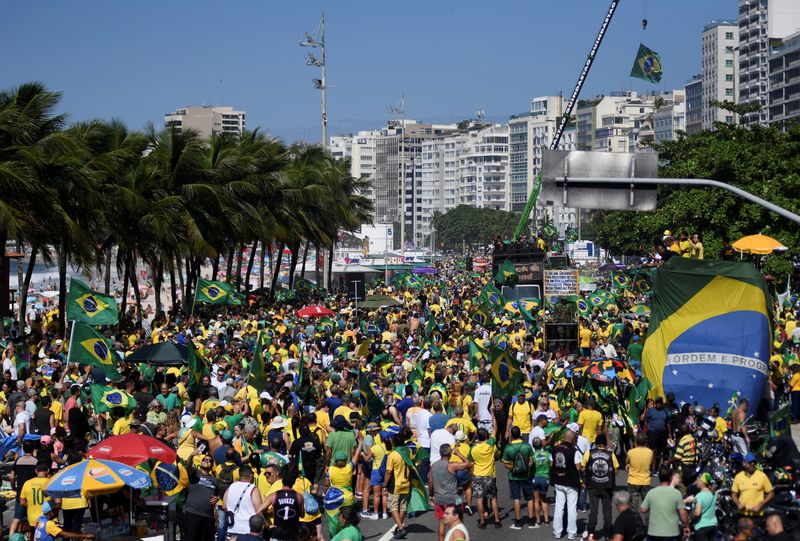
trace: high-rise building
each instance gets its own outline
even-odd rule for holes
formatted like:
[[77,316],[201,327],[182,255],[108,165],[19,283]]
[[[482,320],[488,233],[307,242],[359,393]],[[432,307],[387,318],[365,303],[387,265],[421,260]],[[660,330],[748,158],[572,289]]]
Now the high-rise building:
[[654,126],[654,142],[658,144],[666,141],[678,139],[678,131],[685,131],[686,127],[686,103],[684,99],[684,91],[675,91],[676,101],[671,105],[663,106],[656,110],[653,116]]
[[241,136],[245,128],[245,112],[236,110],[232,107],[191,106],[179,109],[164,116],[165,127],[173,126],[180,130],[191,128],[199,133],[202,137],[207,139],[214,135],[226,133]]
[[[509,120],[509,181],[510,211],[518,213],[523,211],[530,193],[534,186],[535,177],[541,169],[543,150],[549,148],[563,110],[561,96],[544,96],[531,99],[531,111],[511,116]],[[569,140],[563,136],[558,148],[571,149]]]
[[738,22],[734,20],[721,20],[711,22],[704,27],[701,39],[702,77],[701,126],[703,130],[713,129],[714,122],[734,123],[736,120],[731,112],[712,106],[711,101],[727,101],[738,104],[738,88],[735,78],[736,66],[738,62]]
[[702,132],[703,86],[703,78],[702,74],[696,74],[684,86],[686,109],[685,115],[686,123],[686,133],[690,135]]
[[493,125],[468,131],[467,136],[466,150],[461,156],[458,163],[459,175],[459,184],[458,188],[459,204],[481,208],[488,208],[496,210],[507,210],[507,191],[509,148],[509,134],[507,126]]
[[359,194],[375,203],[375,191],[373,186],[375,175],[375,138],[378,132],[374,131],[361,131],[354,135],[343,135],[330,137],[328,146],[328,150],[333,158],[339,160],[350,159],[350,175],[356,178],[362,178],[369,181],[370,185]]
[[769,62],[769,83],[770,87],[769,98],[769,123],[781,123],[785,121],[800,121],[800,32],[787,37],[771,50]]
[[576,150],[614,152],[627,152],[628,146],[628,132],[633,126],[633,121],[640,116],[650,112],[654,109],[655,100],[654,96],[645,96],[641,97],[634,91],[625,91],[621,92],[613,92],[609,95],[579,102],[576,113]]
[[769,121],[769,51],[771,43],[781,43],[783,39],[800,31],[800,11],[796,0],[739,0],[739,62],[738,66],[739,104],[755,104],[760,106],[762,110],[742,115],[741,124],[755,124],[766,125]]

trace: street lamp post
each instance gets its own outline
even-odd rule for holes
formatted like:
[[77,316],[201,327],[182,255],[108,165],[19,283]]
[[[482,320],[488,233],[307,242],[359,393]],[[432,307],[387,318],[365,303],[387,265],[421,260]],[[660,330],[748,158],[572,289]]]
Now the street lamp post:
[[[319,30],[320,34],[319,41],[313,36],[306,31],[305,38],[299,41],[299,46],[306,47],[315,48],[319,47],[321,51],[321,59],[317,59],[313,54],[309,52],[306,59],[306,63],[308,66],[321,68],[321,78],[312,80],[315,89],[321,90],[321,140],[323,152],[327,149],[327,128],[326,95],[327,86],[326,77],[325,23],[325,16],[323,11],[321,17],[321,21]],[[330,265],[328,248],[323,251],[323,289],[329,289],[330,283],[328,269]],[[332,243],[336,241],[333,238]]]
[[399,154],[400,158],[400,190],[401,194],[400,203],[400,232],[401,254],[404,258],[405,252],[405,215],[406,211],[405,206],[405,182],[406,178],[404,157],[405,143],[405,105],[404,94],[401,94],[401,98],[399,106],[389,106],[387,109],[389,113],[401,115],[401,133]]

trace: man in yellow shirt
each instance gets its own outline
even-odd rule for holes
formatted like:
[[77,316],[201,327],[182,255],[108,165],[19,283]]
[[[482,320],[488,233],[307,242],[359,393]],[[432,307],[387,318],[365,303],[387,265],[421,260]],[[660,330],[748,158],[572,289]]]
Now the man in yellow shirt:
[[580,352],[581,356],[589,356],[591,352],[590,350],[591,346],[592,330],[588,326],[583,319],[583,325],[581,325],[579,333],[579,341]]
[[603,422],[603,418],[602,414],[594,409],[596,404],[594,397],[590,397],[586,402],[586,406],[580,413],[577,421],[582,430],[582,435],[588,439],[590,443],[594,443],[596,437],[602,430]]
[[115,407],[111,413],[114,420],[114,423],[112,427],[112,435],[121,435],[130,433],[131,420],[128,415],[127,416],[123,407]]
[[47,476],[49,469],[49,462],[39,462],[36,466],[36,477],[25,482],[20,492],[20,505],[27,510],[27,519],[29,524],[34,527],[38,518],[42,515],[42,505],[45,501],[45,496],[42,489],[49,480]]
[[627,482],[631,508],[638,512],[640,506],[651,486],[651,471],[654,453],[651,449],[647,447],[647,435],[643,432],[639,432],[636,437],[636,446],[628,452],[626,460],[626,469],[628,473],[628,477]]
[[767,475],[756,469],[755,456],[749,452],[744,459],[744,471],[739,472],[734,478],[731,490],[733,501],[742,513],[748,515],[760,515],[764,509],[774,497],[773,487]]
[[498,453],[495,440],[496,428],[493,405],[489,407],[492,414],[492,430],[491,434],[483,426],[477,430],[477,442],[470,451],[468,459],[474,463],[473,474],[473,492],[478,502],[478,528],[482,529],[486,527],[484,516],[484,498],[491,500],[492,510],[496,526],[499,527],[500,523],[499,509],[497,500],[496,471],[495,463]]
[[789,388],[791,400],[791,410],[792,422],[796,423],[800,421],[800,365],[794,365],[792,368],[792,375],[789,381]]
[[510,432],[512,426],[517,426],[520,430],[522,440],[527,441],[531,431],[532,409],[531,405],[525,398],[525,389],[523,388],[518,397],[510,406],[509,417],[511,421],[508,426],[506,433],[506,437],[510,442]]
[[[411,489],[409,468],[400,452],[396,449],[388,453],[386,465],[386,471],[383,481],[383,485],[387,491],[387,506],[396,524],[395,534],[395,538],[401,538],[405,536],[404,520],[406,511],[410,496],[410,489]],[[404,444],[396,438],[394,442],[400,446]]]

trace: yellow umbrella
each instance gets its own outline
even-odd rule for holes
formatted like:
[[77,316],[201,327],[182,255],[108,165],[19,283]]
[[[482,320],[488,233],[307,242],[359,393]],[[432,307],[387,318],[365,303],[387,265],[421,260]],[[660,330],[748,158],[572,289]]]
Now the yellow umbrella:
[[733,243],[732,247],[736,250],[743,253],[763,255],[769,254],[775,251],[784,251],[789,249],[776,240],[768,236],[759,234],[744,237]]

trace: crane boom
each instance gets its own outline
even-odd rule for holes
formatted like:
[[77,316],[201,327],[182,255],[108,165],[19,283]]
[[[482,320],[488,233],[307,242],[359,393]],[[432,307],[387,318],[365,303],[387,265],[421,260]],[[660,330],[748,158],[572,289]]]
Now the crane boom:
[[[572,113],[577,103],[580,92],[584,84],[610,23],[617,8],[620,0],[612,0],[593,45],[584,64],[575,87],[564,110],[550,145],[550,149],[557,149]],[[513,236],[513,240],[517,240],[525,229],[529,217],[537,201],[541,185],[540,173],[536,178],[534,184],[534,189],[532,190]]]

